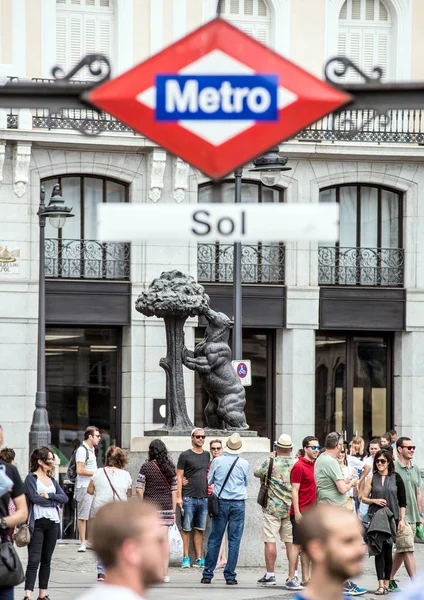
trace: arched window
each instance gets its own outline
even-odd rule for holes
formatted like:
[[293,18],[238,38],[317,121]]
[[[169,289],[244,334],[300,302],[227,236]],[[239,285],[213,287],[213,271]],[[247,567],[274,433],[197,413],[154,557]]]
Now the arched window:
[[369,185],[354,185],[348,184],[321,189],[320,194],[320,202],[338,202],[340,209],[340,228],[339,241],[332,246],[320,245],[319,252],[319,284],[324,285],[371,285],[392,286],[403,285],[403,248],[402,225],[402,195],[397,191],[387,188]]
[[269,8],[265,0],[221,0],[221,16],[258,41],[266,45],[271,44],[271,17]]
[[54,185],[59,183],[66,205],[71,207],[74,217],[67,220],[63,229],[56,229],[47,222],[45,227],[46,247],[46,277],[101,279],[129,279],[129,243],[116,242],[101,243],[97,241],[97,204],[106,203],[129,202],[129,190],[127,185],[115,180],[96,176],[66,175],[42,180],[48,202]]
[[[373,67],[378,66],[382,67],[384,79],[393,78],[393,62],[391,56],[393,45],[393,25],[389,9],[383,0],[345,0],[339,15],[338,54],[349,58],[368,74],[372,72]],[[350,69],[345,79],[352,81],[361,81],[360,76]]]
[[[285,251],[283,243],[262,243],[256,244],[243,244],[242,251],[242,283],[284,284],[284,257]],[[227,283],[233,281],[233,244],[216,243],[198,244],[198,281],[205,283]],[[284,189],[276,187],[268,187],[257,181],[242,180],[242,203],[255,203],[284,202]],[[199,186],[198,197],[199,204],[216,202],[233,203],[235,192],[233,179],[223,182],[216,191],[210,182]]]
[[[56,0],[56,58],[57,64],[67,71],[77,64],[80,59],[87,54],[96,52],[104,54],[109,57],[112,55],[113,41],[113,21],[114,17],[113,0]],[[94,78],[87,70],[77,74],[76,78],[87,80]]]

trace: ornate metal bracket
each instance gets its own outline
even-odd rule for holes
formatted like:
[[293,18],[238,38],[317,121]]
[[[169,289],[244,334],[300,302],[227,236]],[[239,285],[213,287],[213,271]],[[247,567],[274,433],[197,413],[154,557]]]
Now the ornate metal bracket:
[[374,67],[372,73],[374,74],[370,76],[363,71],[352,61],[348,58],[343,56],[338,56],[329,60],[328,60],[325,66],[325,75],[326,81],[337,85],[338,82],[332,77],[339,79],[345,76],[350,69],[360,75],[365,81],[367,83],[381,82],[382,77],[384,73],[382,68],[378,66]]
[[[47,126],[52,125],[59,116],[69,127],[89,136],[97,135],[106,129],[107,123],[97,109],[86,100],[85,94],[110,78],[111,68],[109,59],[101,54],[88,54],[66,74],[61,67],[57,66],[52,69],[53,80],[46,82],[25,82],[12,80],[0,87],[0,108],[38,108],[42,107],[48,109]],[[98,119],[75,120],[63,113],[67,109],[93,110],[99,115]],[[97,79],[87,82],[73,81],[72,77],[87,67],[92,76]]]

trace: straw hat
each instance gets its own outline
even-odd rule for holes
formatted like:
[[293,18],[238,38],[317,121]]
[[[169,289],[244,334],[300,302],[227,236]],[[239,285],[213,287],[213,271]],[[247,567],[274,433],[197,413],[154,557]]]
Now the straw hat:
[[292,440],[290,436],[286,434],[282,434],[278,439],[277,443],[277,447],[281,449],[286,449],[286,450],[294,448],[293,447],[293,445]]
[[232,454],[237,454],[241,451],[243,443],[239,433],[235,432],[227,439],[226,445],[224,449],[224,452]]

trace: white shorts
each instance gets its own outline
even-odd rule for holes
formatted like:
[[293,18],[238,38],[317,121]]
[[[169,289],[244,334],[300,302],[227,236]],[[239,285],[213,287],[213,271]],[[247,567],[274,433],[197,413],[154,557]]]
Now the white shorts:
[[88,520],[90,517],[90,512],[94,496],[87,493],[87,487],[80,487],[75,489],[75,499],[77,503],[77,518],[81,520]]

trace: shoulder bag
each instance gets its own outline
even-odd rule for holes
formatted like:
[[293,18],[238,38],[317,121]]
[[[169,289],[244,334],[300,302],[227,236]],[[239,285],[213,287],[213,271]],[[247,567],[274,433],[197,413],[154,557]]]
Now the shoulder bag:
[[268,501],[269,489],[274,459],[270,457],[270,461],[267,476],[265,481],[261,483],[257,498],[257,502],[262,508],[266,508]]
[[230,467],[220,491],[218,495],[212,493],[208,498],[208,513],[211,518],[219,516],[219,499],[227,483],[232,471],[240,457],[237,457]]
[[156,463],[155,461],[151,461],[152,463],[156,468],[160,474],[170,490],[171,490],[171,487],[168,481],[164,475],[163,474],[159,467]]
[[21,562],[15,549],[10,541],[7,541],[0,543],[0,585],[2,588],[15,587],[24,581],[25,577]]
[[17,547],[24,547],[28,546],[31,540],[31,533],[29,524],[30,522],[33,504],[28,514],[28,517],[26,522],[16,527],[13,534],[13,540]]
[[115,489],[110,479],[108,473],[107,475],[106,467],[103,468],[106,477],[112,490],[113,494],[113,501],[115,501],[115,495],[118,499],[118,500],[122,502],[123,501]]

